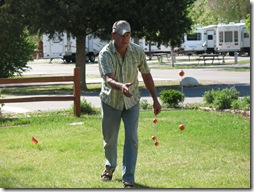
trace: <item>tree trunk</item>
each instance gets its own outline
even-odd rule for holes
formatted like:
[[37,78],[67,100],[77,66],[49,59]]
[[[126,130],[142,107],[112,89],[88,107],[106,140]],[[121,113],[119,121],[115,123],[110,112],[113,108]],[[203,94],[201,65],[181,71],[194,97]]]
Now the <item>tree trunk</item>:
[[79,35],[77,36],[76,37],[76,67],[79,67],[80,69],[80,76],[81,86],[81,90],[87,90],[86,81],[86,63],[85,58],[86,52],[85,48],[86,42],[86,36],[84,35]]
[[174,47],[172,45],[171,50],[171,55],[172,67],[174,67],[175,61]]

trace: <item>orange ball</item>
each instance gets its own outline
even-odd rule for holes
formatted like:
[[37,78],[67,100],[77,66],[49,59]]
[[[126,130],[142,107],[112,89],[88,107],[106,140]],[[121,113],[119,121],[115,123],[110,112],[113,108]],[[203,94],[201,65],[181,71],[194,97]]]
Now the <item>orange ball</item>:
[[152,136],[152,140],[156,140],[156,136]]
[[181,77],[185,75],[183,74],[185,74],[183,70],[182,69],[179,73],[179,74]]
[[157,123],[157,119],[155,118],[153,119],[153,123],[157,124],[155,123]]
[[179,125],[179,129],[182,130],[184,130],[185,127],[184,124],[180,124],[182,125]]

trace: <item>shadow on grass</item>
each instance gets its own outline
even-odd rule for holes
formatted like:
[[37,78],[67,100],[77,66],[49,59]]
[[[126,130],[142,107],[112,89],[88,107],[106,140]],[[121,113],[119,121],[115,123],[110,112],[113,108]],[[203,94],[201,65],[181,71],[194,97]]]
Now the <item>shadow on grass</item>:
[[1,116],[1,113],[0,115],[0,128],[4,128],[13,126],[17,126],[30,124],[30,120],[25,118],[11,117],[9,117]]
[[[151,187],[147,186],[137,183],[134,184],[135,188],[149,188]],[[122,179],[116,179],[117,181],[122,183]]]

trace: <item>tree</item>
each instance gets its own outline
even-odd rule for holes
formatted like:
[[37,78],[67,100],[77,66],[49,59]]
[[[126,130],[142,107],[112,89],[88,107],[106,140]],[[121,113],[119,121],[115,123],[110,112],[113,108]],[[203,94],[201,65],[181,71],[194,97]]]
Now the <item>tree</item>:
[[127,20],[131,23],[133,35],[137,37],[147,37],[148,39],[163,42],[175,44],[179,44],[180,41],[184,33],[190,28],[191,20],[187,18],[188,13],[187,10],[188,7],[194,0],[183,0],[180,4],[178,0],[160,0],[156,1],[148,0],[142,0],[138,1],[134,0],[123,1],[117,0],[44,0],[37,1],[27,0],[9,0],[18,5],[19,3],[20,16],[32,32],[36,34],[39,29],[40,34],[45,33],[51,36],[56,32],[62,32],[67,31],[76,37],[76,66],[81,69],[81,86],[83,89],[87,89],[85,76],[86,72],[85,63],[85,36],[92,33],[102,38],[110,39],[111,28],[113,23],[117,20],[123,19]]
[[190,16],[196,25],[206,26],[206,25],[222,23],[236,22],[237,23],[241,20],[246,18],[247,14],[250,13],[250,1],[248,0],[196,0],[196,2],[192,5],[190,13]]
[[15,11],[15,7],[10,5],[7,1],[0,0],[0,29],[1,27],[0,40],[0,78],[6,78],[14,76],[16,74],[20,75],[24,71],[28,68],[27,63],[31,58],[32,53],[35,48],[34,44],[29,37],[28,31],[24,27],[19,21],[19,20],[14,13]]
[[247,14],[247,19],[246,17],[245,25],[247,29],[249,34],[250,34],[250,14]]
[[180,2],[176,0],[156,0],[158,1],[150,0],[144,0],[139,4],[138,17],[139,19],[135,23],[138,25],[134,26],[138,29],[137,32],[138,32],[137,36],[142,37],[146,37],[147,40],[155,41],[166,45],[177,46],[181,45],[183,35],[191,29],[192,22],[188,15],[188,7],[195,1],[188,0],[182,1]]

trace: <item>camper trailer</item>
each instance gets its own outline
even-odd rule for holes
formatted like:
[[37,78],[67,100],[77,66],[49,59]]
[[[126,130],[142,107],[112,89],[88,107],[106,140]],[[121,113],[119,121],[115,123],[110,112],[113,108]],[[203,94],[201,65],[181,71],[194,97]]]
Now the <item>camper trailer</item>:
[[216,51],[220,53],[229,53],[230,56],[234,56],[234,52],[242,53],[243,52],[247,52],[249,56],[250,52],[250,38],[244,23],[230,23],[228,24],[218,24],[217,31],[216,47]]
[[190,34],[186,34],[184,37],[184,44],[183,42],[184,52],[187,53],[194,53],[198,54],[206,52],[206,38],[205,29],[202,27],[196,27]]
[[207,26],[203,28],[204,30],[205,43],[203,45],[205,49],[204,49],[206,53],[215,53],[216,51],[216,33],[217,25],[210,25],[208,26]]
[[[43,37],[43,51],[44,55],[43,58],[46,59],[51,59],[60,58],[67,62],[67,63],[76,61],[76,38],[71,35],[66,34],[68,33],[58,34],[56,33],[53,37],[52,39],[49,39],[48,35],[44,34]],[[94,62],[95,61],[95,57],[98,55],[100,50],[105,46],[107,42],[95,37],[92,35],[87,35],[86,38],[86,61]]]
[[152,42],[150,43],[144,39],[140,39],[139,38],[138,43],[143,49],[146,55],[150,55],[151,52],[151,54],[156,53],[170,53],[171,51],[171,46],[160,45],[156,42]]
[[190,53],[190,52],[198,54],[203,53],[216,53],[225,54],[229,53],[230,56],[233,56],[235,52],[242,53],[246,53],[250,54],[250,38],[246,28],[244,22],[239,23],[233,23],[225,24],[211,25],[203,27],[199,27],[195,28],[191,34],[186,34],[184,37],[184,53]]

